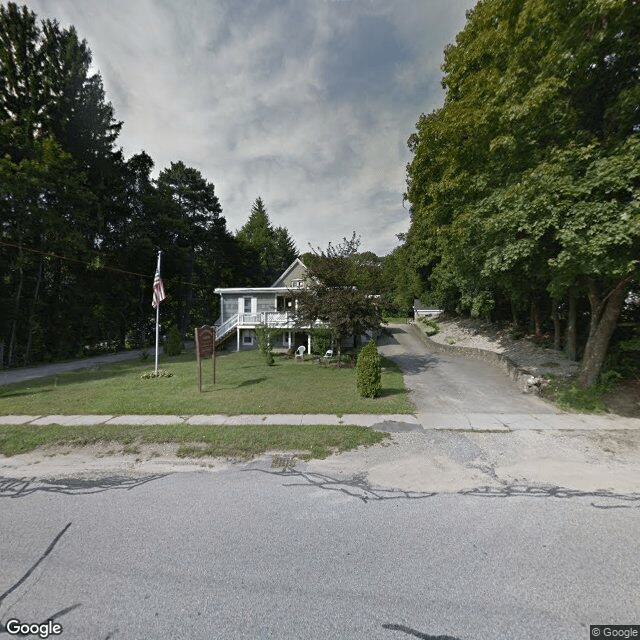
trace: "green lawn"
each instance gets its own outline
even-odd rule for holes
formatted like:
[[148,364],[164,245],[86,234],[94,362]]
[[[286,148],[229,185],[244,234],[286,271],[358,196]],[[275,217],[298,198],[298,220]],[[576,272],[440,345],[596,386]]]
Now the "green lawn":
[[383,359],[382,395],[374,399],[360,398],[356,392],[355,369],[322,366],[312,361],[301,362],[277,357],[275,366],[266,366],[263,355],[256,350],[222,355],[217,358],[217,378],[215,387],[211,381],[211,361],[203,361],[203,392],[199,393],[197,387],[197,367],[193,352],[174,357],[162,356],[159,366],[172,372],[174,377],[142,380],[140,375],[153,369],[153,361],[131,361],[0,387],[0,415],[23,414],[172,414],[181,415],[208,414],[333,413],[411,413],[414,407],[408,402],[401,372],[393,362]]
[[32,425],[0,426],[0,454],[10,456],[31,451],[40,445],[63,444],[73,446],[80,446],[103,442],[115,443],[124,453],[139,453],[138,445],[142,443],[180,443],[178,455],[184,457],[200,457],[204,456],[248,459],[270,450],[280,450],[302,452],[298,456],[304,459],[315,458],[324,458],[333,451],[343,451],[380,442],[390,435],[358,426],[287,426],[265,425],[235,426],[200,426],[181,424],[170,425],[121,426],[117,425],[75,426],[52,425],[42,426]]

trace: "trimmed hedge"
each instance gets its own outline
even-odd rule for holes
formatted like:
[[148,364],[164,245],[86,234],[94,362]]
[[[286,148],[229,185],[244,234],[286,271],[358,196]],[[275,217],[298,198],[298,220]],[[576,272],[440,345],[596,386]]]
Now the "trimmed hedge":
[[381,382],[381,359],[378,353],[376,342],[370,341],[360,352],[357,359],[356,370],[357,389],[361,397],[375,398],[380,395],[382,387]]

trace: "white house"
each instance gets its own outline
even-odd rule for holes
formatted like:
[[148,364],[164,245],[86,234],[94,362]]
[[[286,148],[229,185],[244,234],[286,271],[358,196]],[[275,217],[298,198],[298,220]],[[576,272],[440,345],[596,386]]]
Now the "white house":
[[235,333],[237,350],[256,347],[257,342],[254,330],[257,325],[265,325],[285,330],[273,346],[289,348],[303,345],[307,347],[307,353],[311,352],[311,337],[309,332],[295,326],[294,315],[297,305],[295,290],[305,288],[306,274],[307,268],[298,257],[270,287],[218,288],[213,291],[220,296],[220,317],[216,323],[216,340],[221,341],[228,339]]

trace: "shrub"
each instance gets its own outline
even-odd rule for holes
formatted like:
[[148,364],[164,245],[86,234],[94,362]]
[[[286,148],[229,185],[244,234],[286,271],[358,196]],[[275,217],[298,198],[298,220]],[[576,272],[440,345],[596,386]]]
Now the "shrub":
[[311,348],[313,353],[320,355],[324,355],[328,349],[331,342],[331,329],[324,327],[318,327],[310,330],[311,338]]
[[433,336],[439,332],[439,326],[435,320],[428,318],[421,318],[421,322],[425,325],[424,331],[427,336]]
[[377,346],[374,341],[370,341],[360,352],[357,359],[356,372],[357,388],[360,396],[371,398],[377,397],[381,392],[382,387],[381,382],[381,360],[377,350]]
[[175,327],[172,327],[169,332],[166,342],[165,347],[165,353],[170,356],[175,356],[180,355],[184,347],[179,330]]
[[258,347],[265,357],[267,365],[273,365],[274,363],[272,343],[275,337],[281,333],[281,330],[270,327],[263,324],[261,325],[257,325],[254,330],[258,343]]

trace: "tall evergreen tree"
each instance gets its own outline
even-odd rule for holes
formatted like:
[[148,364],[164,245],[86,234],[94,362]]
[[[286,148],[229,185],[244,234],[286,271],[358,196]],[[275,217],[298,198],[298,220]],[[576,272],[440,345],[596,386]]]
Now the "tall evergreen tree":
[[262,198],[258,197],[253,204],[249,218],[245,224],[236,234],[236,239],[256,252],[258,256],[258,263],[253,284],[266,286],[272,284],[281,274],[297,257],[297,249],[286,228],[282,227],[273,228],[268,216]]
[[[171,163],[170,167],[161,172],[156,182],[162,210],[160,223],[164,233],[167,250],[167,267],[173,271],[174,285],[178,294],[172,303],[166,306],[179,305],[174,310],[177,324],[183,336],[192,323],[192,312],[198,293],[195,297],[197,255],[213,244],[226,233],[225,220],[221,216],[222,210],[213,184],[208,182],[197,169],[185,166],[183,161]],[[167,286],[171,286],[170,279]]]

